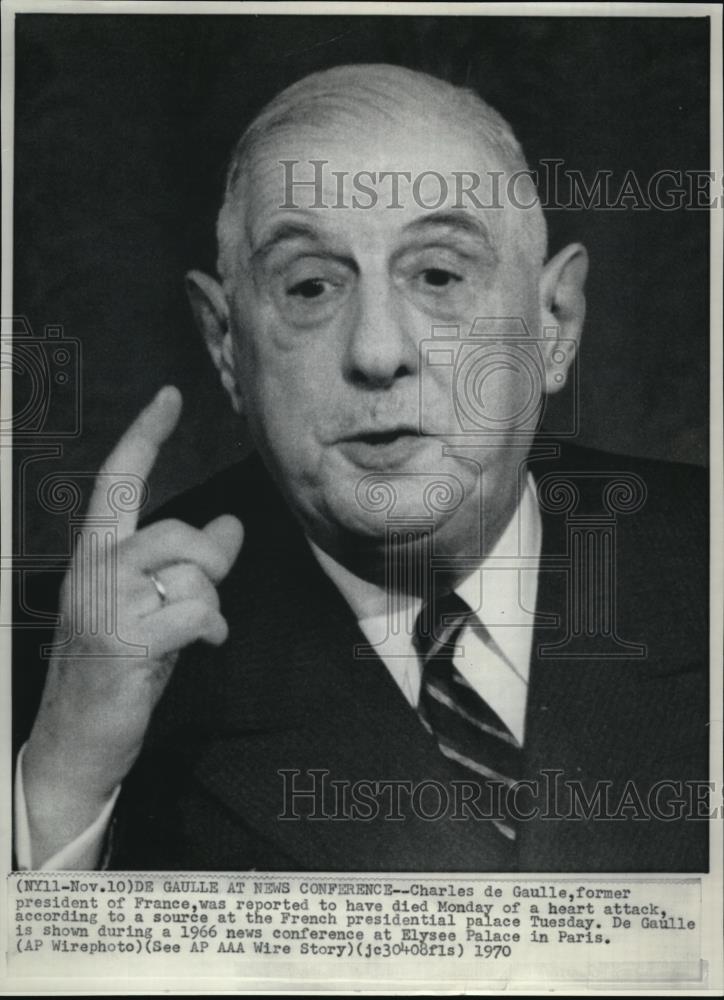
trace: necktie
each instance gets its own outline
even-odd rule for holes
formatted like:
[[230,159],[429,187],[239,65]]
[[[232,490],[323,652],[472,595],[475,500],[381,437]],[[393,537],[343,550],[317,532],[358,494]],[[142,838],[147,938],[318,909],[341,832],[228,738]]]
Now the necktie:
[[502,809],[492,821],[499,832],[509,843],[512,851],[516,836],[515,824],[505,809],[506,793],[520,777],[522,751],[518,741],[498,715],[473,689],[452,663],[457,641],[467,621],[473,617],[472,609],[457,595],[452,593],[423,606],[417,620],[415,642],[423,667],[418,711],[424,726],[436,739],[442,753],[455,765],[462,777],[475,780],[490,790],[495,784],[499,793],[495,798]]

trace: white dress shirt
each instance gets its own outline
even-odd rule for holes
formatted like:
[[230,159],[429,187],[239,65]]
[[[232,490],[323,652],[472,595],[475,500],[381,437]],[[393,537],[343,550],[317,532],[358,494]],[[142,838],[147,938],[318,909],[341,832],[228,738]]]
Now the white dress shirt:
[[[504,532],[479,566],[456,587],[456,593],[468,604],[490,636],[485,641],[480,631],[465,626],[456,644],[460,650],[452,662],[476,692],[490,705],[522,745],[525,735],[525,719],[542,531],[533,478],[530,474],[521,501]],[[388,594],[383,588],[357,577],[310,541],[315,556],[355,613],[360,627],[411,705],[417,706],[421,682],[421,666],[413,645],[414,624],[422,603],[421,598],[407,597],[393,623],[388,608]],[[42,865],[43,870],[91,870],[98,866],[106,831],[121,787],[117,787],[92,826]],[[16,858],[19,869],[32,868],[32,853],[22,777],[23,748],[18,756],[15,785],[15,825]]]

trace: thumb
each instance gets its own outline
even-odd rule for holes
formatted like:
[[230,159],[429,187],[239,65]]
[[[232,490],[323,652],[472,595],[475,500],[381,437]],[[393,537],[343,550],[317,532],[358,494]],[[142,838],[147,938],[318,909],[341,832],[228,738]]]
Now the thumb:
[[217,582],[224,578],[234,564],[240,552],[244,536],[244,531],[241,521],[233,515],[224,514],[211,521],[202,529],[207,538],[214,543],[223,555],[227,566]]

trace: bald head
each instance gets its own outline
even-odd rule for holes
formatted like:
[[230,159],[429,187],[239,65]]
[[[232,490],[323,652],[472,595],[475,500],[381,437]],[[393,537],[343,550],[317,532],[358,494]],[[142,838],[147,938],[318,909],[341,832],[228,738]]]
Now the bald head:
[[527,170],[524,154],[507,121],[472,91],[411,69],[385,64],[342,65],[307,76],[279,93],[260,113],[242,135],[233,152],[228,169],[224,199],[217,223],[218,271],[224,281],[232,279],[238,265],[239,238],[251,165],[268,157],[273,160],[273,150],[292,149],[301,130],[327,131],[333,135],[347,129],[354,136],[364,127],[380,136],[391,138],[397,154],[404,156],[406,135],[417,131],[433,149],[437,140],[436,127],[441,123],[465,136],[473,136],[493,167],[487,166],[492,175],[521,178],[525,192],[514,205],[496,195],[496,207],[508,211],[508,231],[517,248],[535,266],[541,267],[546,255],[546,230],[543,214]]

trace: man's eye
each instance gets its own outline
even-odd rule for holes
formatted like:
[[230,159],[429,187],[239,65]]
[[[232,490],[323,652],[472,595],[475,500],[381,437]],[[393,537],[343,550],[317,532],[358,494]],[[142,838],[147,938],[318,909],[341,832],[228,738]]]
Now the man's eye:
[[275,283],[275,297],[279,310],[292,326],[301,327],[317,326],[330,320],[343,305],[350,290],[350,276],[343,269],[304,262],[303,266],[295,265]]
[[291,296],[296,296],[305,299],[313,299],[318,298],[333,287],[331,282],[320,278],[313,278],[304,280],[295,284],[289,288],[287,294]]
[[461,276],[447,270],[439,268],[427,268],[422,273],[422,277],[425,285],[430,287],[443,289],[448,288],[462,280]]

